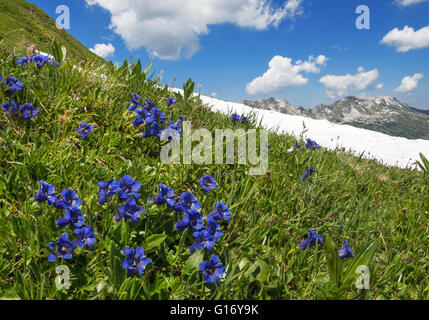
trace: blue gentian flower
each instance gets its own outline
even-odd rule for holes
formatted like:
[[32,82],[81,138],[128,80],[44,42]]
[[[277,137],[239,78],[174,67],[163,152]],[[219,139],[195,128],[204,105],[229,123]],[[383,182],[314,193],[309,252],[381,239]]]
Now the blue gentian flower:
[[204,261],[200,263],[200,273],[203,273],[205,276],[205,281],[207,284],[214,283],[218,282],[221,277],[225,274],[225,269],[216,255],[212,255],[209,261]]
[[142,106],[142,102],[141,104],[138,100],[143,99],[138,94],[134,93],[132,93],[131,103],[128,109],[129,112],[133,112],[137,107]]
[[306,139],[306,140],[307,141],[306,148],[310,150],[318,149],[321,147],[316,143],[317,142],[310,139]]
[[43,181],[39,181],[39,183],[41,187],[40,191],[35,193],[34,199],[39,202],[49,201],[48,202],[48,204],[53,204],[57,199],[55,195],[55,190],[54,186],[47,183]]
[[164,124],[164,123],[167,119],[166,115],[158,108],[156,107],[154,108],[152,108],[150,112],[152,118],[159,124]]
[[151,128],[141,133],[142,137],[146,138],[154,136],[157,136],[159,140],[160,139],[162,132],[162,130],[159,125],[155,122],[153,122]]
[[301,179],[302,181],[306,179],[312,174],[315,172],[315,169],[311,168],[307,166],[306,169],[305,173],[301,176]]
[[249,122],[248,118],[246,116],[242,115],[240,119],[240,123],[242,124],[247,123]]
[[167,107],[169,107],[174,104],[177,103],[177,100],[171,97],[168,98]]
[[102,205],[111,199],[119,190],[119,183],[114,181],[113,179],[107,182],[100,181],[98,182],[99,190],[99,198],[98,202],[101,206]]
[[61,209],[70,210],[81,205],[82,205],[82,201],[79,199],[74,191],[67,189],[66,189],[61,192],[61,196],[55,201],[54,205],[57,209]]
[[3,93],[7,94],[11,94],[18,91],[22,91],[23,89],[23,83],[16,78],[14,77],[8,77],[5,82],[2,82],[3,80],[2,76],[1,78],[0,76],[0,83],[1,81],[3,88],[5,83],[7,87],[11,87]]
[[180,196],[180,200],[182,201],[186,211],[195,209],[195,210],[201,207],[201,205],[193,194],[188,192],[182,192]]
[[191,253],[195,252],[196,249],[202,250],[207,249],[211,252],[211,250],[215,243],[214,239],[214,235],[207,229],[201,229],[203,230],[195,231],[193,234],[194,238],[196,238],[196,242],[191,245],[188,250]]
[[214,178],[215,177],[209,176],[211,175],[206,175],[202,177],[199,182],[205,193],[206,194],[208,194],[211,189],[215,189],[219,187],[218,186]]
[[89,133],[93,132],[93,129],[94,127],[85,122],[81,122],[80,126],[74,131],[80,133],[81,138],[84,139],[88,137],[89,135]]
[[96,241],[96,239],[94,235],[93,230],[91,227],[83,226],[85,227],[77,228],[73,231],[78,237],[77,242],[76,240],[77,245],[81,247],[85,247],[87,246],[92,250],[94,242]]
[[233,113],[232,116],[232,122],[234,123],[239,122],[241,118],[240,115],[236,114],[238,113]]
[[202,223],[203,223],[203,217],[198,211],[194,210],[190,210],[189,212],[186,212],[183,219],[176,223],[175,228],[177,230],[184,230],[187,228],[192,228],[197,231],[203,229],[204,227]]
[[227,205],[218,201],[216,203],[217,209],[209,214],[206,218],[211,219],[217,221],[225,219],[229,224],[230,221],[230,217],[232,214],[232,212],[228,210],[228,209]]
[[214,241],[216,241],[225,234],[222,232],[221,231],[220,227],[216,220],[210,219],[211,218],[206,218],[207,223],[208,225],[205,229],[210,232],[213,236]]
[[57,228],[63,228],[69,225],[73,225],[78,228],[79,228],[85,225],[83,221],[84,219],[84,215],[79,208],[75,206],[70,209],[67,209],[63,217],[59,218],[56,223]]
[[143,109],[136,109],[135,112],[137,115],[136,119],[133,121],[132,125],[135,127],[137,127],[143,124],[145,124],[148,126],[152,125],[152,124],[155,120],[155,119],[147,110]]
[[119,193],[119,199],[120,201],[124,201],[128,199],[129,197],[134,196],[138,200],[140,196],[139,191],[141,187],[141,183],[137,181],[134,181],[129,175],[125,175],[117,184],[117,186]]
[[123,253],[126,257],[124,261],[122,262],[122,266],[124,270],[128,275],[134,275],[137,271],[140,275],[143,274],[145,269],[148,264],[152,263],[152,260],[145,257],[144,249],[141,247],[137,247],[136,249],[128,248],[124,248]]
[[138,207],[134,198],[129,198],[126,203],[119,207],[119,211],[118,212],[115,216],[115,222],[119,222],[123,217],[125,221],[129,219],[134,223],[137,222],[138,218],[140,217],[142,213],[146,213],[147,212],[140,207],[139,206]]
[[343,240],[344,242],[344,247],[342,249],[338,250],[339,255],[340,259],[343,259],[348,257],[353,258],[354,256],[354,255],[351,250],[349,246],[346,242],[347,241]]
[[1,105],[3,109],[4,112],[13,115],[17,115],[18,113],[18,107],[15,102],[15,100],[11,100],[13,101],[2,103]]
[[306,238],[299,246],[300,249],[304,250],[308,247],[311,247],[315,245],[317,240],[318,245],[323,243],[323,237],[317,235],[317,233],[313,230],[309,230],[309,237]]
[[159,194],[155,196],[150,198],[148,201],[152,202],[153,201],[156,205],[161,206],[159,205],[167,204],[168,209],[169,208],[173,208],[176,202],[175,198],[174,197],[174,191],[173,189],[162,184],[158,184],[158,186],[160,190]]
[[39,112],[39,109],[36,109],[33,105],[29,103],[30,104],[20,105],[19,107],[22,113],[22,118],[23,120],[36,117]]
[[16,63],[18,65],[22,65],[24,67],[30,62],[28,57],[26,56],[21,57],[18,61],[17,59]]
[[70,242],[68,232],[64,232],[60,237],[57,242],[50,242],[49,245],[50,249],[56,254],[50,254],[48,257],[48,261],[54,261],[58,258],[67,259],[71,259],[75,248],[76,248],[76,243],[74,242]]

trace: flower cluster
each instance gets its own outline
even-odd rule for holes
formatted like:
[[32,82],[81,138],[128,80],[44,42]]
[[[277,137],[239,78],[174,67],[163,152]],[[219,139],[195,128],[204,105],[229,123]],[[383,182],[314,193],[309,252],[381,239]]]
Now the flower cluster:
[[[35,108],[33,104],[29,103],[18,106],[14,100],[10,100],[12,101],[2,103],[1,105],[4,112],[9,114],[13,116],[17,116],[21,113],[21,119],[24,120],[36,117],[40,110]],[[19,92],[23,90],[23,83],[16,78],[13,77],[9,77],[4,80],[1,76],[0,81],[1,87],[4,87],[4,83],[8,89],[3,93],[10,95],[16,92]]]
[[[164,130],[160,127],[167,122],[167,118],[157,105],[146,98],[142,97],[135,93],[132,93],[131,103],[128,109],[129,112],[133,112],[136,114],[136,118],[132,124],[135,128],[144,124],[148,129],[141,133],[142,137],[147,138],[154,136],[156,136],[159,140],[163,134],[166,134],[169,139],[175,139],[181,132],[181,124],[185,119],[179,115],[179,119],[175,124],[172,120]],[[167,107],[168,107],[177,102],[175,98],[168,98]],[[138,100],[144,100],[144,103],[143,103]]]
[[301,175],[301,179],[302,181],[306,179],[315,172],[315,169],[312,168],[308,166],[307,165],[306,170],[302,176]]
[[[220,202],[216,202],[217,209],[209,214],[204,218],[199,211],[201,204],[197,199],[194,194],[187,192],[181,193],[178,199],[175,198],[173,189],[162,184],[159,184],[160,193],[156,195],[147,201],[153,202],[158,206],[166,205],[169,208],[177,212],[184,213],[183,218],[175,224],[175,229],[182,231],[189,228],[193,230],[194,243],[189,247],[188,251],[192,254],[196,250],[203,250],[207,249],[210,253],[218,239],[224,235],[221,231],[219,220],[225,220],[229,223],[232,212],[228,210],[227,205]],[[200,266],[200,271],[206,275],[205,282],[210,283],[217,282],[221,275],[225,273],[225,270],[219,262],[219,258],[213,255],[209,262],[203,262]],[[217,188],[218,186],[215,180],[212,176],[207,175],[200,178],[200,185],[206,194],[213,188]]]
[[1,87],[6,87],[10,88],[3,92],[6,94],[11,94],[15,92],[19,92],[23,90],[23,83],[16,78],[14,77],[7,77],[4,81],[3,77],[0,76],[0,79]]
[[[317,142],[310,139],[306,139],[307,143],[306,143],[305,147],[307,150],[311,150],[320,149],[320,146]],[[304,150],[301,146],[299,142],[296,142],[296,148],[301,150],[302,151]]]
[[146,211],[137,205],[136,200],[140,198],[139,191],[141,187],[141,183],[132,179],[130,175],[125,175],[121,180],[117,181],[111,180],[107,182],[102,181],[98,182],[99,190],[99,196],[98,203],[102,205],[109,201],[114,195],[118,195],[118,200],[122,202],[126,201],[126,203],[120,206],[118,212],[115,216],[115,221],[118,222],[122,219],[126,220],[130,219],[133,223],[137,222],[138,218],[144,213],[146,213]]
[[96,240],[92,228],[87,225],[84,221],[84,216],[79,207],[83,204],[74,191],[67,189],[63,190],[58,197],[55,193],[55,187],[43,181],[39,181],[40,187],[40,191],[35,193],[34,199],[39,202],[43,202],[47,201],[48,205],[52,205],[57,209],[65,211],[64,215],[56,221],[56,226],[59,228],[63,228],[70,225],[74,227],[74,232],[77,237],[74,241],[70,241],[68,233],[64,232],[56,242],[50,242],[49,247],[55,253],[48,256],[48,261],[54,261],[58,258],[67,259],[71,259],[74,252],[77,246],[84,247],[88,246],[92,250],[93,245]]
[[20,58],[20,59],[16,61],[16,64],[24,67],[28,64],[31,63],[35,63],[40,70],[46,63],[49,63],[54,66],[56,67],[60,66],[58,62],[54,61],[48,56],[39,54],[40,55],[24,56]]
[[4,112],[9,114],[13,116],[18,116],[20,112],[21,114],[21,119],[24,120],[36,117],[40,110],[35,108],[32,104],[27,104],[21,105],[18,107],[14,99],[13,101],[2,103],[1,105],[3,109]]
[[[303,242],[299,244],[299,249],[303,250],[307,249],[309,247],[313,247],[316,243],[317,242],[320,246],[323,242],[323,237],[319,236],[314,230],[309,230],[309,235]],[[343,248],[338,250],[338,253],[341,260],[348,257],[353,258],[354,256],[349,246],[345,240],[344,241],[344,246]]]
[[152,263],[152,260],[145,257],[145,253],[143,247],[137,247],[136,249],[128,248],[128,247],[123,249],[123,254],[127,257],[122,261],[122,266],[127,275],[132,275],[138,272],[141,276],[145,269],[148,264]]
[[241,115],[241,116],[236,113],[233,113],[232,116],[232,122],[235,124],[239,124],[237,123],[241,124],[248,123],[249,121],[247,117],[243,115]]
[[93,132],[93,129],[94,127],[85,122],[81,122],[80,126],[75,130],[76,133],[77,131],[80,135],[83,140],[89,136],[89,133]]

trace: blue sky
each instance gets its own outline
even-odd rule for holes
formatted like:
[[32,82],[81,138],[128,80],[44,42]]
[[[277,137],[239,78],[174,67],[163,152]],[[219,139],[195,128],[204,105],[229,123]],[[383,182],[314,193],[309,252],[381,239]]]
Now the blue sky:
[[[215,92],[218,98],[238,102],[248,99],[257,99],[270,97],[285,98],[295,105],[313,107],[320,103],[330,103],[346,95],[395,96],[401,101],[418,108],[429,109],[429,0],[402,0],[402,5],[394,0],[361,1],[347,0],[296,0],[280,1],[246,0],[213,1],[207,0],[160,1],[144,0],[31,0],[55,20],[58,16],[55,11],[58,5],[69,5],[71,27],[68,32],[89,48],[94,48],[96,44],[111,44],[116,50],[107,59],[119,63],[132,56],[135,61],[139,57],[145,65],[153,58],[153,70],[157,73],[164,69],[164,78],[169,85],[176,76],[175,86],[180,88],[189,76],[198,84],[202,84],[202,93],[208,95]],[[354,12],[359,5],[367,5],[370,11],[370,30],[357,30],[355,22],[359,15]],[[272,61],[270,71],[268,64]]]

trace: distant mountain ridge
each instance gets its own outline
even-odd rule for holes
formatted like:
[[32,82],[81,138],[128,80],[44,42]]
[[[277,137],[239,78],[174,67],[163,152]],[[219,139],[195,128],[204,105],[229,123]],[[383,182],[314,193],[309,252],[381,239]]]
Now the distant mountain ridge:
[[245,105],[258,109],[271,110],[285,114],[306,116],[315,119],[325,119],[331,122],[348,125],[380,132],[390,135],[404,137],[410,139],[422,139],[429,140],[429,110],[425,111],[410,107],[406,104],[402,103],[395,98],[386,96],[370,97],[363,97],[349,96],[337,101],[330,105],[321,104],[313,109],[306,109],[301,106],[293,107],[287,100],[272,98],[253,101],[249,100],[243,100]]

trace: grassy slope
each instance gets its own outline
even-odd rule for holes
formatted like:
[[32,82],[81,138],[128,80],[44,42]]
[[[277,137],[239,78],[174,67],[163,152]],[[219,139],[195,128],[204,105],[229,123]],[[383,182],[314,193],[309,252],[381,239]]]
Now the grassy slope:
[[38,7],[24,0],[0,0],[0,38],[4,38],[2,45],[6,48],[11,49],[16,48],[21,51],[32,45],[36,45],[36,49],[47,53],[51,53],[51,43],[54,38],[61,43],[67,48],[68,56],[73,57],[79,60],[85,60],[89,59],[97,61],[99,64],[105,61],[94,54],[64,30],[60,30],[56,28],[55,21],[51,18],[42,10]]
[[[327,265],[323,246],[302,251],[297,248],[311,227],[324,237],[331,235],[339,249],[345,238],[354,252],[361,251],[374,239],[380,239],[371,269],[371,288],[367,295],[370,299],[380,298],[423,299],[429,295],[428,259],[429,235],[427,224],[429,209],[427,176],[415,171],[391,168],[338,151],[319,150],[286,152],[295,146],[296,139],[290,136],[270,134],[271,148],[269,174],[264,176],[249,176],[245,165],[164,165],[159,162],[159,143],[155,138],[143,139],[139,134],[142,130],[131,125],[134,117],[127,109],[132,92],[137,92],[158,104],[174,122],[180,113],[198,128],[234,128],[229,117],[211,112],[197,101],[189,103],[180,100],[169,109],[165,109],[165,98],[169,96],[167,89],[128,74],[125,70],[95,70],[88,65],[80,72],[69,63],[57,69],[47,66],[39,71],[33,64],[23,68],[15,66],[13,57],[5,53],[0,53],[0,75],[12,74],[25,83],[25,91],[14,96],[18,103],[31,102],[41,109],[37,119],[23,122],[0,112],[0,276],[0,296],[27,298],[98,298],[207,299],[211,298],[320,299],[335,297],[357,300],[361,294],[353,285],[337,297],[327,283]],[[215,246],[214,251],[227,268],[227,278],[215,289],[204,286],[186,248],[193,242],[190,234],[174,231],[174,225],[182,215],[146,203],[147,199],[157,193],[158,182],[172,187],[178,193],[186,191],[193,192],[201,203],[204,216],[214,210],[215,201],[225,202],[233,212],[231,224],[221,224],[224,235]],[[58,230],[54,223],[63,213],[29,198],[39,189],[38,180],[48,181],[60,190],[67,188],[75,190],[84,203],[82,209],[98,238],[93,251],[79,250],[70,261],[47,262],[48,242],[56,240],[64,230]],[[142,183],[140,203],[148,211],[137,223],[117,224],[112,219],[119,206],[116,200],[103,206],[97,205],[98,180],[120,179],[126,173]],[[119,264],[124,257],[120,251],[125,245],[142,246],[150,235],[164,233],[169,237],[162,245],[147,251],[147,256],[153,260],[142,276],[127,280],[124,286]],[[72,271],[72,287],[68,292],[55,290],[55,265],[66,264]],[[199,178],[209,173],[216,178],[220,188],[205,196],[198,185]],[[86,140],[81,140],[74,131],[82,120],[96,125],[95,132]],[[299,179],[308,164],[318,172],[302,183]],[[109,77],[105,83],[94,76],[93,71],[102,72]],[[102,214],[102,222],[92,221],[94,214]],[[0,94],[1,102],[10,100]],[[205,251],[205,260],[211,255]],[[70,235],[74,230],[66,228]]]

